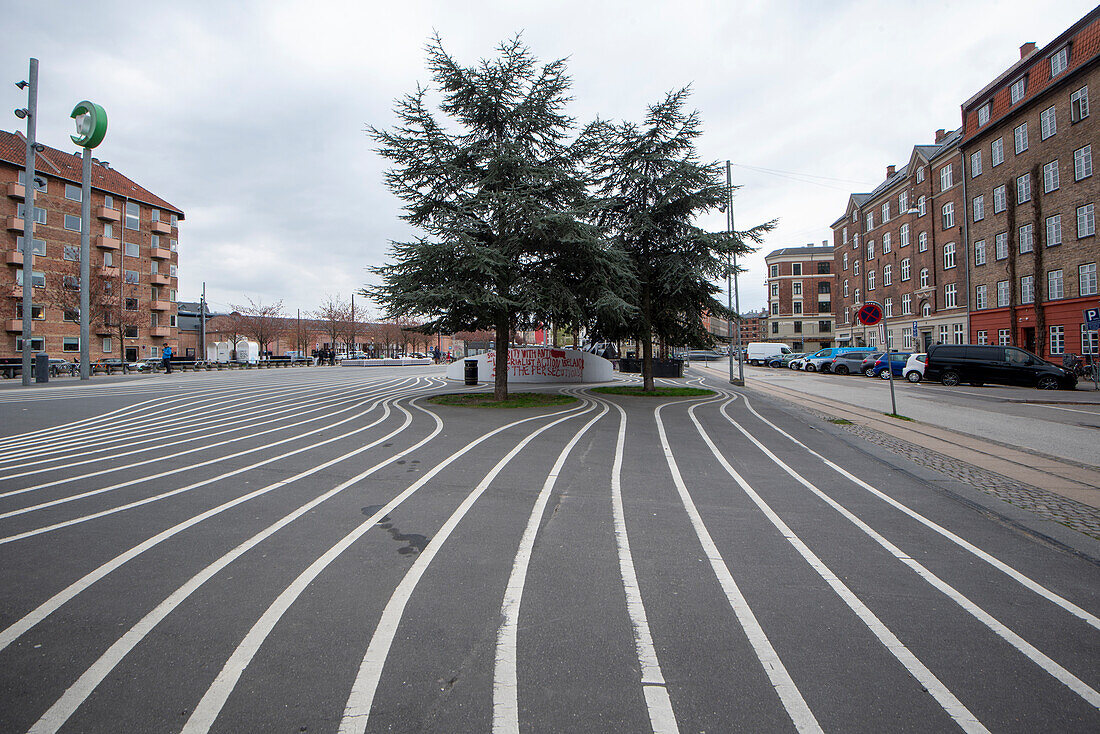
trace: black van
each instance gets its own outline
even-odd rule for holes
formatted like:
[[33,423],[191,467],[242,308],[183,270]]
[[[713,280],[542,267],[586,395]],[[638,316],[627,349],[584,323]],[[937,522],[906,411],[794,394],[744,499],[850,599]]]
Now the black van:
[[944,386],[954,386],[963,381],[978,386],[987,383],[1011,385],[1032,386],[1042,389],[1075,389],[1077,381],[1075,374],[1020,348],[1009,346],[981,345],[935,345],[929,348],[923,378],[940,380]]

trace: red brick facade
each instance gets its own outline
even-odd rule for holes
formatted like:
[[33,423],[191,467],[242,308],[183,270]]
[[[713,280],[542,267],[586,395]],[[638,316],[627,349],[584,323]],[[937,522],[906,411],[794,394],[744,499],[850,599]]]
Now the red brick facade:
[[835,268],[833,248],[826,244],[819,247],[812,246],[784,248],[773,251],[765,257],[768,269],[767,287],[769,296],[768,327],[762,341],[783,342],[797,351],[813,351],[834,345],[834,308],[837,278]]

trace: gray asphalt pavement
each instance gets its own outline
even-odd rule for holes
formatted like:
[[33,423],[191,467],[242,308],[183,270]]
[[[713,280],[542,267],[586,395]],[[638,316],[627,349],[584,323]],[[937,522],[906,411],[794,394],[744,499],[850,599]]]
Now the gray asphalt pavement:
[[326,368],[179,375],[0,391],[0,732],[375,732],[1063,731],[1096,731],[1100,722],[1100,562],[1082,545],[1046,542],[1015,509],[1006,523],[993,499],[978,508],[916,468],[836,428],[704,376],[717,395],[699,399],[610,396],[571,387],[579,402],[553,409],[475,410],[432,405],[427,396],[463,390],[434,367],[393,370]]

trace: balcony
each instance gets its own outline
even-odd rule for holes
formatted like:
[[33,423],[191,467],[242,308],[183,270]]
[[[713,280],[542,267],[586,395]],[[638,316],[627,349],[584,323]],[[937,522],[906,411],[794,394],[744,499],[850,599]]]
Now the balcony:
[[5,185],[5,193],[8,197],[21,200],[25,198],[25,185],[13,182]]
[[171,279],[170,275],[159,273],[155,273],[151,275],[151,283],[155,285],[166,285],[166,286],[171,284]]
[[23,324],[22,323],[22,319],[10,319],[6,321],[6,331],[10,332],[14,332],[21,333]]
[[16,251],[7,253],[4,257],[4,263],[7,265],[22,266],[24,261],[23,253]]
[[170,235],[172,232],[172,228],[169,223],[160,221],[155,221],[151,223],[151,229],[152,233],[157,234]]
[[104,249],[116,250],[120,249],[120,239],[103,236],[97,236],[95,243],[97,247]]
[[172,252],[169,249],[161,248],[151,248],[151,257],[156,259],[170,260]]
[[5,229],[22,233],[24,230],[24,222],[23,218],[14,216],[5,217]]
[[171,309],[171,302],[167,301],[161,301],[152,301],[150,304],[150,309],[153,311],[167,311]]
[[98,219],[112,222],[117,222],[121,221],[121,213],[117,210],[106,207],[96,207],[96,216]]
[[151,336],[156,337],[172,337],[172,331],[171,327],[167,326],[157,326],[151,328]]

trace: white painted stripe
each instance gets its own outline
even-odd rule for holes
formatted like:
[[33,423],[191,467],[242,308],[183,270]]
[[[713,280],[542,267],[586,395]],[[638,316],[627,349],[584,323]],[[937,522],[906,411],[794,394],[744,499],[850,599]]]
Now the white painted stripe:
[[1093,706],[1100,709],[1100,694],[1053,660],[1044,654],[968,598],[897,547],[859,518],[784,463],[726,413],[723,405],[723,412],[730,423],[758,447],[774,462],[800,483],[855,525],[892,555],[965,610],[996,634],[1038,665],[1045,671]]
[[494,668],[493,695],[493,731],[499,734],[519,734],[518,679],[518,627],[520,607],[528,569],[538,531],[550,497],[564,463],[582,436],[608,412],[608,406],[603,404],[601,412],[581,428],[561,451],[547,477],[532,509],[527,525],[521,538],[506,587],[501,609],[502,622],[498,630]]
[[[786,524],[740,474],[732,467],[704,429],[695,415],[693,406],[689,411],[689,416],[703,440],[717,460],[782,535],[870,630],[882,644],[933,697],[950,717],[966,732],[987,732],[987,730],[961,702],[827,566]],[[798,481],[809,488],[813,486],[780,460],[742,429],[742,433]],[[723,404],[719,410],[737,427],[741,428],[724,410],[731,400]]]
[[750,606],[737,585],[725,561],[713,540],[687,489],[671,450],[660,414],[667,404],[656,407],[654,414],[662,449],[672,475],[672,479],[706,556],[749,642],[796,729],[801,732],[822,732],[821,728],[816,719],[755,616]]
[[611,475],[612,508],[614,528],[621,578],[624,590],[628,615],[631,621],[641,676],[640,680],[646,702],[652,731],[656,734],[673,734],[679,731],[678,726],[648,622],[630,546],[621,489],[621,472],[625,449],[627,414],[617,403],[612,403],[620,415],[620,420]]
[[[442,430],[442,422],[437,420],[435,431],[412,447],[396,454],[313,499],[239,545],[206,567],[168,597],[132,627],[87,669],[31,728],[27,734],[53,734],[64,724],[102,681],[140,641],[191,594],[230,563],[261,542],[329,498],[360,481],[365,477],[429,442]],[[353,454],[348,454],[320,465],[287,479],[268,486],[267,490],[283,486],[348,458]],[[352,453],[356,454],[381,443],[404,430],[411,421],[411,413],[398,406],[407,418],[399,429]]]
[[758,413],[744,396],[743,397],[749,410],[760,420],[843,476],[893,507],[984,561],[1008,576],[1018,583],[1084,621],[1096,629],[1100,629],[1100,618],[1092,614],[1047,588],[1000,560],[949,530],[941,526],[859,478],[804,444]]
[[[182,734],[208,731],[246,667],[286,610],[318,575],[358,539],[390,512],[454,461],[488,438],[520,423],[568,413],[564,416],[535,431],[505,458],[510,459],[532,438],[556,424],[574,417],[576,408],[517,421],[485,434],[443,460],[319,557],[285,589],[252,627],[227,661],[190,716],[182,730]],[[348,703],[350,709],[360,700],[359,695],[369,692],[365,711],[360,717],[364,727],[378,677],[405,605],[423,571],[461,518],[492,479],[487,477],[466,499],[423,549],[389,600],[361,666]],[[491,473],[493,478],[508,460],[503,460]],[[372,654],[381,655],[376,671]],[[442,421],[433,414],[442,429]]]

